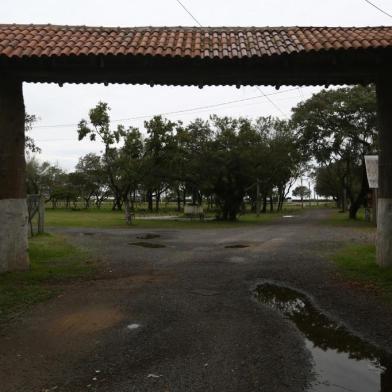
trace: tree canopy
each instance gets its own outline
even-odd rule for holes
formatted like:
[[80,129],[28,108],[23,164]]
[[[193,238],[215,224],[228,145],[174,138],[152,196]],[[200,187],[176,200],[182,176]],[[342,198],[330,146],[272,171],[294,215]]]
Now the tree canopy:
[[[106,103],[100,102],[88,112],[88,120],[82,119],[77,128],[79,141],[87,138],[93,142],[101,141],[105,150],[100,154],[88,154],[80,158],[73,172],[67,174],[57,167],[45,162],[41,164],[33,158],[28,161],[28,188],[35,192],[42,191],[53,204],[62,197],[70,205],[76,200],[83,200],[86,209],[94,204],[99,208],[108,197],[113,201],[113,209],[126,209],[128,222],[136,199],[146,201],[149,209],[158,211],[163,197],[176,201],[178,210],[187,203],[198,205],[204,203],[215,208],[217,218],[225,220],[235,220],[241,212],[245,201],[250,202],[253,210],[258,212],[262,201],[265,212],[268,199],[272,209],[275,203],[279,211],[286,197],[297,179],[310,170],[310,164],[315,166],[316,191],[320,195],[333,198],[344,208],[346,198],[350,205],[350,217],[354,218],[360,206],[364,203],[368,188],[363,155],[377,152],[376,106],[374,86],[356,86],[329,90],[323,90],[295,107],[291,119],[287,121],[271,117],[260,117],[256,119],[210,116],[209,120],[195,119],[186,124],[169,120],[161,116],[155,116],[144,123],[144,132],[132,126],[126,127],[120,124],[113,127],[110,120],[110,106]],[[310,196],[310,189],[298,186],[292,193],[302,198]],[[27,130],[35,120],[35,116],[26,116]],[[31,140],[26,146],[34,151],[36,147]]]
[[315,159],[321,166],[339,165],[340,170],[335,172],[339,177],[341,184],[350,202],[350,217],[355,218],[358,210],[366,197],[368,187],[364,159],[364,155],[377,153],[376,100],[374,86],[356,86],[331,90],[324,90],[314,95],[306,101],[301,103],[293,109],[292,124],[298,136],[299,146],[304,156]]

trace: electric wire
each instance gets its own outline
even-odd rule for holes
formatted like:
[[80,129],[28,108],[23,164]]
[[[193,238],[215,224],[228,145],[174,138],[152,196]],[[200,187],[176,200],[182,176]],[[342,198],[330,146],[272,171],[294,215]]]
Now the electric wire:
[[367,3],[378,10],[379,11],[385,15],[391,18],[392,18],[392,14],[389,13],[378,6],[369,0],[363,0]]
[[[286,118],[287,118],[287,116],[280,107],[267,96],[265,94],[257,85],[257,88],[274,107]],[[180,4],[189,15],[198,23],[201,28],[202,26],[199,22],[189,10],[178,0],[176,0],[178,4]]]
[[194,16],[183,4],[180,0],[176,0],[179,5],[186,11],[197,24],[201,27],[203,26],[201,24]]
[[[126,122],[129,121],[146,119],[156,116],[154,115],[166,116],[183,113],[197,111],[219,107],[235,103],[243,102],[257,99],[264,98],[268,99],[269,97],[274,95],[281,94],[297,90],[294,88],[290,89],[282,90],[267,94],[264,93],[260,95],[244,98],[236,100],[228,101],[215,104],[184,109],[156,114],[143,115],[126,118],[111,120],[110,123]],[[73,127],[78,126],[78,123],[70,123],[66,124],[40,125],[33,126],[32,129],[56,128]]]
[[287,118],[287,116],[281,108],[267,95],[262,91],[260,87],[256,86],[256,87],[262,94],[276,109],[277,110],[286,118]]

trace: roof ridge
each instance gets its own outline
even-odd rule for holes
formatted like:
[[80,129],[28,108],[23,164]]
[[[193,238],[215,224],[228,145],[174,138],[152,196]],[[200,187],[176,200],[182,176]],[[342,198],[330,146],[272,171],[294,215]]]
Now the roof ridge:
[[40,25],[30,24],[0,24],[0,57],[13,58],[48,57],[89,55],[94,56],[150,56],[171,58],[218,59],[260,59],[273,56],[315,52],[345,50],[392,49],[392,27],[383,26],[373,27],[304,27],[298,26],[258,27],[254,26],[246,27],[190,27],[178,26],[166,27],[162,26],[112,27],[73,26],[44,24]]
[[197,26],[185,26],[181,25],[167,26],[155,26],[151,25],[147,26],[110,26],[88,25],[68,25],[45,23],[47,24],[21,23],[23,24],[13,23],[0,23],[0,28],[5,27],[28,27],[32,28],[37,27],[48,27],[61,29],[65,28],[78,29],[91,29],[114,30],[149,30],[153,29],[160,30],[178,29],[195,30],[223,30],[232,29],[239,30],[243,29],[248,30],[279,30],[302,29],[312,30],[317,29],[329,29],[350,30],[355,29],[359,30],[368,29],[390,29],[392,26],[383,25],[373,26],[310,26],[299,25],[283,26],[205,26],[201,27]]

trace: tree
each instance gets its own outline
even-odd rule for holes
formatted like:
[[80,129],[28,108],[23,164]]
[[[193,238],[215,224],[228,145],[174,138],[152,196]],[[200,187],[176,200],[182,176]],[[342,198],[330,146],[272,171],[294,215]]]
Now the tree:
[[214,128],[214,138],[209,144],[208,152],[205,163],[209,171],[208,177],[218,210],[218,218],[224,220],[236,220],[237,216],[241,209],[244,197],[247,189],[255,180],[254,169],[255,165],[250,150],[254,148],[253,138],[258,137],[247,120],[238,120],[227,117],[212,116],[211,121]]
[[131,210],[133,207],[133,201],[131,206],[131,199],[139,185],[139,184],[142,179],[142,173],[143,155],[144,147],[141,132],[136,128],[129,128],[124,137],[124,145],[116,151],[116,158],[113,163],[119,190],[121,189],[122,194],[122,199],[125,205],[126,220],[129,225],[131,222]]
[[174,157],[175,158],[177,151],[177,147],[174,132],[178,124],[170,121],[159,116],[154,116],[151,120],[145,121],[144,125],[147,132],[147,137],[145,140],[145,146],[143,160],[143,164],[144,178],[143,182],[147,190],[147,195],[149,210],[152,210],[153,197],[155,194],[156,210],[158,212],[161,195],[168,189],[170,183],[175,178],[176,168]]
[[298,149],[298,140],[292,128],[288,122],[277,119],[273,121],[268,135],[269,157],[271,161],[269,165],[270,181],[272,184],[270,199],[272,203],[272,189],[276,188],[278,200],[278,205],[277,210],[279,211],[283,208],[283,203],[295,181],[306,169],[307,158],[302,155]]
[[[140,132],[136,129],[131,127],[126,130],[123,125],[118,125],[116,130],[110,130],[110,120],[109,113],[110,109],[107,103],[99,102],[96,107],[89,111],[91,127],[85,119],[81,120],[78,126],[78,138],[81,140],[88,136],[92,142],[99,138],[105,146],[105,150],[102,159],[102,164],[108,180],[108,183],[114,197],[113,210],[121,210],[124,202],[127,203],[126,208],[128,208],[129,194],[131,187],[135,185],[134,178],[134,172],[130,177],[130,171],[134,170],[133,154],[132,149],[137,149],[139,158],[142,144]],[[123,147],[116,147],[120,142],[123,143]],[[127,212],[127,219],[131,217]]]
[[357,86],[350,88],[342,88],[334,90],[324,90],[314,95],[308,100],[300,104],[293,109],[292,124],[296,128],[300,141],[300,146],[304,154],[314,158],[320,164],[325,165],[340,161],[345,169],[343,186],[350,202],[349,214],[350,218],[355,219],[356,215],[368,192],[368,187],[364,159],[364,155],[376,153],[377,132],[376,127],[376,103],[374,86],[365,87]]
[[71,173],[70,175],[73,179],[74,184],[79,188],[79,194],[85,201],[85,208],[89,207],[91,198],[94,198],[96,207],[100,208],[103,201],[108,197],[109,191],[108,179],[104,168],[101,161],[101,157],[93,153],[90,153],[80,158],[75,168],[75,173]]
[[76,197],[75,192],[70,189],[68,181],[68,175],[60,168],[56,165],[53,165],[48,162],[41,163],[34,157],[27,158],[26,169],[27,193],[36,194],[42,194],[45,198],[47,203],[50,200],[55,208],[58,200],[66,200],[67,204]]
[[311,190],[305,186],[302,185],[295,188],[292,193],[294,197],[300,197],[301,199],[302,207],[303,209],[303,199],[305,198],[309,198],[311,195]]
[[208,121],[197,119],[189,123],[186,127],[177,126],[176,138],[176,152],[174,158],[174,171],[176,180],[175,185],[177,188],[177,204],[180,204],[180,189],[182,189],[183,197],[182,197],[184,206],[187,194],[192,197],[192,203],[196,205],[201,205],[203,197],[203,195],[209,197],[212,195],[211,185],[209,181],[209,169],[206,165],[206,161],[213,136],[213,132]]
[[345,174],[345,169],[342,161],[339,161],[318,167],[315,171],[315,179],[316,181],[315,190],[318,195],[329,198],[330,196],[337,203],[337,207],[342,209],[344,212],[345,208],[344,182]]
[[25,116],[25,149],[26,153],[40,153],[41,149],[36,145],[34,139],[30,136],[27,134],[32,130],[33,124],[37,121],[37,117],[35,115],[31,115],[26,113]]

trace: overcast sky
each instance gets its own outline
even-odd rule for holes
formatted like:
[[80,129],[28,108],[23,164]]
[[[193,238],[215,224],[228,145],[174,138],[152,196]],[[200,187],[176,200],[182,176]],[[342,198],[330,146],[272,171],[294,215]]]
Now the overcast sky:
[[[255,87],[211,87],[200,89],[192,87],[156,87],[124,85],[82,85],[65,85],[61,88],[53,84],[24,84],[25,105],[28,113],[36,115],[41,119],[31,134],[42,149],[41,160],[48,160],[68,170],[72,170],[79,157],[89,152],[99,152],[102,147],[95,143],[77,141],[76,126],[46,127],[61,124],[77,124],[99,100],[109,103],[113,120],[165,113],[241,100],[262,95]],[[359,26],[392,25],[392,19],[381,13],[363,0],[185,0],[181,0],[202,25],[209,26],[291,26],[295,25],[332,26]],[[77,25],[122,26],[152,26],[196,25],[192,19],[176,0],[69,0],[65,1],[51,0],[1,0],[0,23],[42,23]],[[196,117],[206,118],[213,113],[221,115],[257,117],[263,115],[272,115],[282,117],[303,98],[308,98],[317,88],[294,89],[290,87],[282,87],[280,93],[271,97],[280,110],[262,97],[207,109],[199,109],[181,114],[168,115],[169,119],[188,121]],[[392,14],[392,0],[373,0],[378,6]],[[132,125],[142,128],[144,119],[123,121],[124,125]],[[262,87],[262,91],[268,94],[276,91],[270,87]]]

